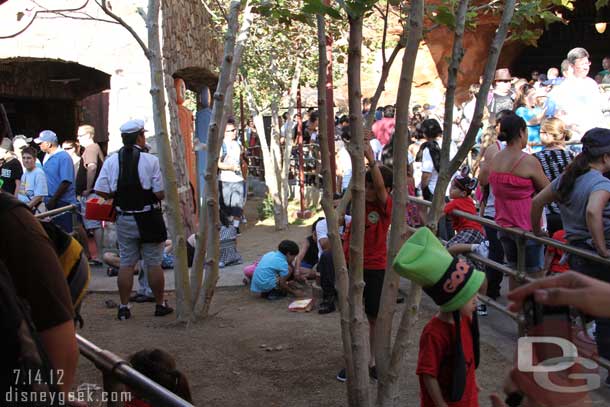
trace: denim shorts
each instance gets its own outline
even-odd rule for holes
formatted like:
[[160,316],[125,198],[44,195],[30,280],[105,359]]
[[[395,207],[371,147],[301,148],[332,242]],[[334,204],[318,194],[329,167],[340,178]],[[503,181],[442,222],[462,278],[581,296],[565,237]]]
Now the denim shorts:
[[133,215],[118,215],[116,222],[117,242],[119,247],[120,263],[121,267],[133,267],[141,259],[146,267],[161,266],[163,256],[164,242],[156,243],[141,243],[138,227]]
[[[531,240],[526,240],[525,267],[525,273],[534,273],[538,272],[543,268],[544,262],[544,248],[542,244]],[[516,236],[507,233],[499,230],[498,236],[502,244],[508,265],[515,270],[517,269],[518,255]]]

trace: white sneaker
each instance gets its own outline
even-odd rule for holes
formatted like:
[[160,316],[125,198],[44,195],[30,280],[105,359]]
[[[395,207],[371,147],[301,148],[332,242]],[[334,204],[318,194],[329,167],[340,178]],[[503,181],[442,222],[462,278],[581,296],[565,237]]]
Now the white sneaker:
[[473,249],[473,253],[477,254],[483,257],[487,258],[489,254],[489,241],[487,240],[483,240],[480,244],[476,245]]

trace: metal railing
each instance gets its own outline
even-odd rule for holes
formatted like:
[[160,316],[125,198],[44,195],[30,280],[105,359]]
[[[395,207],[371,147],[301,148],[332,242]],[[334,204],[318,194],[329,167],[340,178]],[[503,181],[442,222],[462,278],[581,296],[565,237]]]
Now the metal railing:
[[[165,407],[192,407],[193,405],[142,374],[130,366],[128,362],[111,352],[100,348],[85,338],[76,334],[80,354],[90,361],[102,372],[103,380],[103,386],[107,407],[122,407],[124,398],[118,396],[125,393],[125,385],[137,393],[145,396],[154,406]],[[76,205],[68,205],[35,215],[36,218],[41,219],[52,217],[68,212],[73,212],[72,222],[74,227],[77,221],[76,216],[80,208]]]
[[193,405],[142,374],[130,366],[127,362],[116,355],[106,350],[101,349],[91,342],[77,334],[77,339],[81,355],[89,360],[102,372],[103,378],[103,388],[108,400],[107,407],[117,407],[122,406],[122,402],[121,397],[110,397],[113,395],[118,395],[125,391],[124,384],[136,393],[145,395],[146,399],[151,402],[153,406],[164,407],[192,407]]
[[[458,210],[453,210],[450,214],[474,221],[481,224],[512,235],[516,237],[517,255],[517,271],[505,265],[473,253],[467,253],[465,256],[488,267],[490,267],[501,272],[505,275],[512,277],[520,284],[534,281],[535,280],[527,275],[525,269],[525,259],[526,241],[531,240],[542,244],[560,249],[564,251],[604,265],[610,265],[610,259],[602,257],[593,252],[573,247],[569,245],[550,238],[537,236],[532,233],[516,228],[511,228],[503,227],[491,220],[483,217]],[[479,294],[478,296],[483,302],[511,318],[518,324],[520,335],[526,323],[525,316],[521,313],[516,313],[507,309],[507,307],[484,295]],[[427,207],[431,207],[432,202],[416,197],[408,196],[407,199],[410,203]],[[610,361],[600,356],[594,356],[593,359],[601,366],[610,370]],[[411,226],[407,226],[407,230],[414,231],[418,229]]]

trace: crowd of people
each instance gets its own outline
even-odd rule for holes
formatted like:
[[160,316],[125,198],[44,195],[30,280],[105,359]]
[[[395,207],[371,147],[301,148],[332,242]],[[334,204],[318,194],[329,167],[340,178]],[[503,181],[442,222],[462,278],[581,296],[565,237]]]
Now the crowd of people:
[[[461,274],[469,289],[449,298],[431,294],[442,310],[427,326],[420,339],[420,358],[418,366],[423,406],[455,405],[478,405],[474,373],[478,360],[478,329],[474,328],[476,317],[488,315],[485,304],[475,302],[477,291],[495,300],[499,299],[503,273],[459,255],[471,252],[516,269],[520,255],[516,235],[451,214],[455,209],[494,220],[499,226],[524,230],[608,257],[607,243],[610,239],[610,114],[608,58],[603,59],[604,69],[593,79],[588,77],[590,62],[586,49],[577,48],[570,51],[560,69],[550,68],[546,75],[535,75],[529,80],[512,77],[508,68],[497,69],[485,108],[484,119],[469,161],[454,175],[446,192],[445,218],[439,222],[439,233],[450,256],[439,269]],[[395,107],[387,106],[368,112],[369,100],[363,100],[363,115],[376,114],[371,136],[366,149],[366,222],[364,242],[364,304],[371,329],[370,344],[374,347],[374,329],[385,271],[387,235],[391,210],[391,161],[387,161],[395,126]],[[325,219],[319,219],[299,251],[282,252],[282,265],[273,272],[264,266],[268,285],[264,291],[257,286],[250,289],[274,300],[287,292],[284,288],[291,278],[317,278],[324,294],[318,312],[323,314],[335,311],[336,290],[331,248]],[[408,152],[408,194],[430,200],[435,192],[440,170],[441,142],[443,138],[442,117],[432,105],[413,106],[410,122],[411,143]],[[561,275],[570,269],[609,283],[608,267],[527,239],[525,250],[525,271],[529,277],[540,278]],[[349,119],[337,117],[337,194],[348,188],[352,162],[346,150],[349,141]],[[453,158],[464,139],[472,118],[478,85],[471,88],[471,99],[455,112],[449,156]],[[610,359],[610,324],[605,317],[597,315],[589,330],[602,357]],[[467,368],[440,369],[444,355],[455,355],[456,331],[461,336],[460,365],[465,360]],[[424,225],[425,211],[408,206],[407,221],[414,226]],[[339,215],[344,245],[349,246],[350,215]],[[395,268],[402,269],[405,277],[417,280],[423,270],[395,262]],[[465,380],[455,389],[455,371],[460,371]],[[517,281],[509,277],[509,289],[519,293]],[[435,282],[417,281],[423,285],[437,285],[447,277],[439,276]],[[376,378],[374,358],[371,350],[370,374]],[[343,368],[336,377],[342,381],[347,379]],[[253,279],[260,278],[257,266],[253,271]],[[484,273],[470,273],[468,269],[481,269]],[[407,257],[414,257],[414,242]],[[314,241],[317,257],[313,254]]]
[[[451,178],[439,231],[442,243],[426,228],[420,228],[401,249],[394,263],[394,271],[420,284],[439,307],[439,312],[426,326],[419,339],[420,351],[417,370],[420,380],[422,406],[479,405],[475,371],[480,359],[477,317],[487,315],[487,308],[475,300],[478,292],[498,300],[503,274],[462,256],[470,252],[516,269],[520,254],[515,236],[453,214],[454,209],[487,217],[503,227],[521,229],[610,257],[610,178],[610,110],[608,92],[610,58],[603,58],[604,71],[589,79],[589,54],[582,47],[571,50],[559,68],[550,68],[545,75],[533,75],[530,80],[514,78],[506,68],[496,70],[473,157]],[[85,216],[86,201],[93,197],[112,198],[116,212],[118,284],[120,297],[117,316],[120,321],[131,318],[132,287],[136,264],[147,279],[150,290],[140,295],[155,303],[154,316],[164,316],[174,312],[164,299],[163,259],[167,236],[161,208],[164,192],[158,159],[147,151],[144,122],[132,119],[121,126],[123,148],[106,158],[94,139],[94,129],[87,125],[79,127],[77,140],[60,143],[54,131],[44,130],[33,140],[1,135],[0,170],[3,226],[13,237],[1,241],[0,268],[9,270],[19,295],[33,300],[32,317],[54,366],[67,371],[66,390],[73,382],[77,354],[70,298],[59,264],[33,215],[68,205],[79,205],[82,209],[74,230],[86,243],[90,234],[98,248],[87,255],[93,265],[102,261],[102,224]],[[363,115],[376,115],[371,134],[367,136],[363,155],[368,168],[365,177],[364,306],[369,325],[369,375],[376,380],[375,331],[387,261],[387,236],[391,225],[393,173],[390,169],[396,108],[388,105],[371,112],[367,100],[363,100]],[[606,302],[610,275],[608,267],[528,239],[525,250],[525,272],[533,278],[551,277],[521,288],[509,278],[511,309],[519,310],[527,293],[542,303],[570,303],[596,318],[591,330],[600,355],[610,360],[610,315],[593,308],[590,300],[574,295],[586,289]],[[335,273],[326,219],[318,219],[304,242],[282,241],[276,250],[265,254],[246,274],[251,291],[269,300],[300,294],[299,284],[310,279],[318,279],[322,292],[319,314],[333,313],[336,307]],[[431,199],[438,185],[443,131],[441,109],[425,104],[411,108],[407,179],[409,195]],[[246,197],[244,159],[235,124],[230,120],[225,131],[219,163],[220,207],[228,242],[238,235]],[[169,355],[157,350],[135,354],[131,362],[174,391],[190,398],[187,382]],[[348,117],[336,117],[337,195],[341,195],[350,185],[351,161],[347,151],[351,133]],[[473,118],[474,98],[455,110],[449,156],[454,157]],[[305,119],[303,143],[317,143],[317,112],[311,111]],[[39,243],[37,255],[25,260],[16,257],[15,243],[33,239]],[[348,261],[351,219],[349,212],[339,215],[344,253]],[[426,212],[409,204],[406,221],[413,226],[423,226]],[[73,232],[72,214],[52,215],[51,220],[67,232]],[[339,370],[337,380],[347,381],[346,369]],[[42,269],[51,270],[33,284]],[[478,95],[478,86],[472,86],[471,97]],[[284,138],[292,130],[283,128]]]

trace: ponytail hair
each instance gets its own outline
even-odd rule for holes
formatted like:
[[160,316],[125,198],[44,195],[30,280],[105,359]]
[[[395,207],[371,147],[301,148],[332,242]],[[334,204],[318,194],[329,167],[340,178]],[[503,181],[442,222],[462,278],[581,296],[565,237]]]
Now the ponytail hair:
[[520,136],[522,131],[524,131],[527,127],[526,123],[523,118],[515,114],[516,115],[507,115],[502,118],[500,122],[500,132],[498,136],[498,140],[508,142],[506,143],[511,144],[513,139],[518,139]]
[[573,189],[576,179],[582,175],[587,173],[590,169],[589,165],[592,160],[592,157],[585,153],[581,153],[574,158],[574,159],[566,168],[561,177],[557,191],[560,202],[566,202]]

